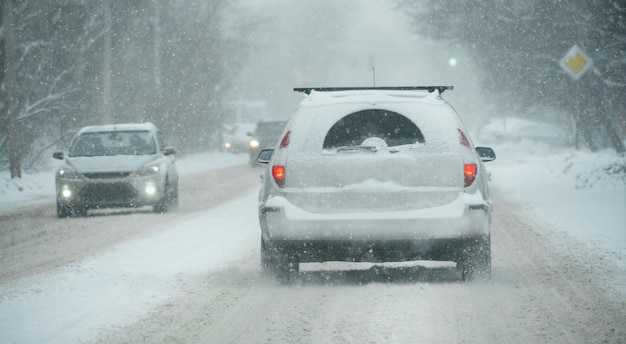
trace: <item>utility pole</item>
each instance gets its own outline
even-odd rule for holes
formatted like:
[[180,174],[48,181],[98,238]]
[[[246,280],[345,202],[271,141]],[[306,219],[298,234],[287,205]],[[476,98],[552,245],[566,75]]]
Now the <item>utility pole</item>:
[[8,103],[7,109],[8,127],[8,142],[11,178],[21,178],[21,153],[19,141],[20,133],[19,111],[18,110],[19,105],[16,92],[17,80],[15,46],[15,36],[13,12],[13,0],[5,0],[2,10],[2,21],[4,29],[5,43],[4,49],[6,58],[5,63],[5,84],[7,95],[6,99]]

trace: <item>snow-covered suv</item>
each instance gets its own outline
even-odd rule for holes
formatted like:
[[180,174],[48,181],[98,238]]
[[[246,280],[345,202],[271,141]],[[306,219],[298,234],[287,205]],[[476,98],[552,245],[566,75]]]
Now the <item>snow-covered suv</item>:
[[54,153],[53,158],[65,160],[56,173],[57,217],[86,214],[88,209],[100,208],[152,206],[154,211],[161,213],[167,211],[169,206],[178,202],[178,173],[176,168],[173,148],[165,146],[161,132],[153,123],[128,123],[85,127],[79,130],[72,142],[67,155],[60,151]]
[[264,173],[259,198],[259,216],[262,233],[261,248],[261,268],[283,279],[289,279],[298,274],[300,262],[343,261],[375,261],[443,260],[456,262],[465,280],[480,276],[489,277],[491,272],[490,233],[492,206],[488,186],[488,176],[482,162],[496,159],[492,148],[474,146],[457,113],[439,94],[452,86],[417,87],[331,88],[294,89],[309,94],[300,104],[286,126],[276,150],[262,150],[258,161],[269,164]]

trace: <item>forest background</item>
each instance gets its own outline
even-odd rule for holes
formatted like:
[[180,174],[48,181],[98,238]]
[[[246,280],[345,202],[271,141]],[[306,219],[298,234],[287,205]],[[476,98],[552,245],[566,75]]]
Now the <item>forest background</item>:
[[[269,97],[280,98],[294,86],[310,86],[311,80],[330,80],[354,60],[344,48],[346,40],[344,26],[350,24],[352,2],[306,1],[288,11],[281,11],[280,1],[272,6],[252,6],[245,1],[119,0],[64,0],[60,1],[4,0],[1,7],[0,48],[0,171],[9,171],[12,177],[20,177],[23,170],[36,170],[48,160],[50,149],[65,149],[75,131],[85,125],[151,121],[165,132],[171,144],[184,154],[220,149],[222,127],[237,117],[242,103]],[[623,154],[626,135],[626,5],[623,1],[553,1],[531,0],[523,2],[450,0],[445,2],[397,0],[391,4],[410,18],[412,34],[437,43],[447,51],[456,51],[471,58],[480,94],[491,100],[484,111],[493,114],[515,114],[572,128],[576,138],[571,144],[594,151],[609,147]],[[274,78],[248,81],[243,71],[263,53],[290,44],[289,54],[265,67]],[[592,67],[576,80],[564,72],[559,62],[574,44],[588,55]],[[299,19],[281,32],[267,30],[276,16],[291,16]],[[373,19],[371,25],[385,24]]]

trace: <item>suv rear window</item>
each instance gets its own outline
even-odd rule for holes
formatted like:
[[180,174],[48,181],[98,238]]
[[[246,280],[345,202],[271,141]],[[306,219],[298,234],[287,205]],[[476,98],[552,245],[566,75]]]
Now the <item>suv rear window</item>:
[[347,115],[334,124],[328,132],[324,140],[323,149],[330,149],[351,146],[359,146],[366,138],[377,137],[384,140],[389,147],[419,143],[424,143],[424,137],[417,125],[406,117],[397,113],[389,111],[377,109],[360,111]]

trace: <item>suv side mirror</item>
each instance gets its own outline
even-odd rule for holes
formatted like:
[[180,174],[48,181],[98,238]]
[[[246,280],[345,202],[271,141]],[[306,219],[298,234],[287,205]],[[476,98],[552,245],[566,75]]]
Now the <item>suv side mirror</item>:
[[258,156],[257,159],[258,162],[264,164],[268,164],[273,154],[274,149],[265,149],[261,151]]
[[492,161],[496,159],[496,157],[495,153],[492,148],[486,147],[476,147],[476,153],[477,151],[479,157],[483,162],[487,162]]

